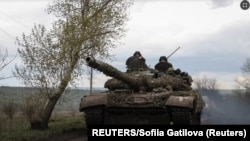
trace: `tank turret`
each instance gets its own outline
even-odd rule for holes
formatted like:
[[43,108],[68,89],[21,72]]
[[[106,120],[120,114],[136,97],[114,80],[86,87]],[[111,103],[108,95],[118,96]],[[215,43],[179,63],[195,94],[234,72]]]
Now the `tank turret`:
[[181,69],[173,70],[167,73],[159,73],[155,70],[149,68],[145,70],[129,71],[123,72],[108,64],[87,56],[86,61],[88,66],[97,70],[112,78],[105,82],[104,87],[109,89],[101,92],[83,96],[81,100],[79,111],[84,112],[85,119],[87,125],[98,124],[119,124],[117,125],[125,124],[145,124],[149,125],[156,124],[164,125],[175,124],[200,124],[200,119],[203,108],[205,104],[200,94],[191,88],[191,82],[192,78],[186,73],[179,70]]
[[112,79],[108,81],[105,83],[105,87],[109,89],[109,90],[113,90],[116,86],[119,88],[129,88],[136,92],[142,89],[143,89],[149,92],[155,90],[155,88],[168,88],[169,90],[170,86],[173,90],[192,90],[191,86],[184,82],[184,81],[185,80],[180,77],[175,77],[172,75],[162,75],[158,78],[158,72],[152,69],[149,69],[145,71],[140,71],[126,72],[122,72],[110,65],[101,61],[99,61],[89,57],[86,58],[87,64],[87,65],[98,70],[98,71],[102,72],[106,75],[116,79],[116,80]]

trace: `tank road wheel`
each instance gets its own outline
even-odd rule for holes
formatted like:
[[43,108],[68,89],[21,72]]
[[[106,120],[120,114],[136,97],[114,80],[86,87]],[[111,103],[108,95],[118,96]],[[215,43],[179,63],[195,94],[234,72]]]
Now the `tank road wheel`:
[[192,117],[193,124],[200,125],[201,123],[201,113],[194,113],[193,112]]
[[194,121],[195,123],[194,119],[193,114],[191,109],[185,108],[171,107],[170,113],[172,121],[173,121],[173,124],[181,124],[186,125],[195,124]]
[[90,108],[85,110],[84,113],[85,113],[85,117],[86,125],[96,125],[105,123],[102,121],[104,121],[103,118],[103,107],[93,107],[95,108]]

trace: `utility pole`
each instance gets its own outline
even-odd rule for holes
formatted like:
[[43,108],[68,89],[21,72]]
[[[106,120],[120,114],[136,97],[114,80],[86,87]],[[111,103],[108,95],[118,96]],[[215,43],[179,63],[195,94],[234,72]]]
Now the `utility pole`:
[[[88,10],[89,0],[80,0],[81,2],[82,17],[82,20],[85,20],[87,15]],[[93,90],[93,69],[94,68],[90,67],[90,94],[92,94]],[[93,53],[91,51],[91,57],[93,57]]]
[[92,94],[93,88],[93,68],[90,68],[90,94]]

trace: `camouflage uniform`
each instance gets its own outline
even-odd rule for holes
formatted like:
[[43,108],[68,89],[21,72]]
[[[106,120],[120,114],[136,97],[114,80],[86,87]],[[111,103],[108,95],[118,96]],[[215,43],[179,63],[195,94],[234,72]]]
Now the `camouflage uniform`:
[[126,62],[127,68],[133,70],[145,69],[146,68],[145,59],[144,58],[140,59],[134,56],[130,57],[129,57]]
[[160,62],[155,65],[155,69],[159,71],[160,72],[168,72],[166,71],[170,68],[173,68],[173,65],[171,63],[165,62]]
[[159,64],[158,62],[155,66],[155,69],[159,71],[160,72],[167,72],[169,68],[173,68],[173,65],[172,64],[168,62],[167,58],[165,56],[161,56],[159,60]]
[[135,56],[136,53],[137,53],[141,54],[138,52],[136,52],[135,53],[134,56],[129,57],[126,61],[126,63],[128,71],[138,71],[147,69],[148,67],[145,62],[147,61],[143,58],[144,57],[139,58]]

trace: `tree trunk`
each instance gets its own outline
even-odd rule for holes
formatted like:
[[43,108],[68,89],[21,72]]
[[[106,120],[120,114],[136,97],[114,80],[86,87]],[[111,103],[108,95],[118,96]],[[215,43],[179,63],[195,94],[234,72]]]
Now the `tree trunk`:
[[31,121],[31,129],[34,130],[34,129],[43,130],[48,129],[49,125],[48,127],[49,120],[53,111],[54,108],[59,98],[55,98],[55,97],[51,99],[50,98],[43,113],[41,120],[37,121]]
[[79,59],[79,52],[81,51],[77,51],[75,54],[75,57],[73,59],[69,68],[62,79],[61,80],[60,84],[57,91],[53,97],[49,99],[49,100],[43,112],[41,119],[41,121],[36,121],[32,123],[31,121],[31,129],[35,129],[44,130],[49,128],[48,126],[49,120],[56,104],[59,99],[65,90],[68,84],[71,79],[71,75]]

